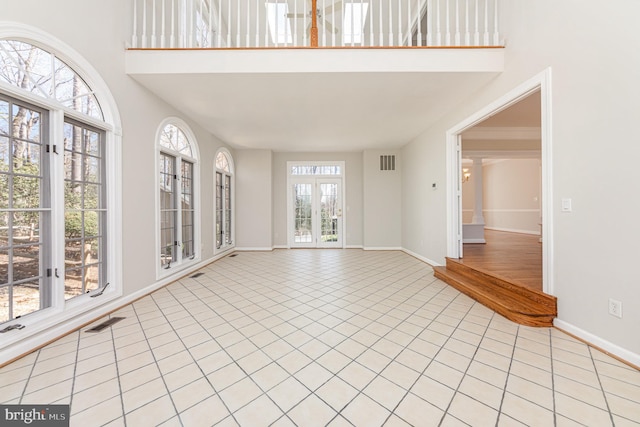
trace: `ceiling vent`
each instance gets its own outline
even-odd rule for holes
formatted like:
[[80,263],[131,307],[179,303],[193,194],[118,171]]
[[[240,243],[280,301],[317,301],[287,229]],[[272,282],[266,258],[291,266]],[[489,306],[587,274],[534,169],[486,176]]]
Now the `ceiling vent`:
[[383,171],[395,171],[396,169],[396,156],[394,155],[381,155],[380,158],[380,170]]

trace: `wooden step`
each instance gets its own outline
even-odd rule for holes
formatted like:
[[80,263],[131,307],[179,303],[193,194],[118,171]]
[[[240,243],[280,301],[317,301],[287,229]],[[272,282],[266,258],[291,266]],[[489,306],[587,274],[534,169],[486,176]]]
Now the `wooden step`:
[[499,277],[486,271],[466,265],[454,259],[447,258],[446,266],[434,267],[435,277],[445,282],[484,305],[511,320],[523,325],[539,327],[553,326],[553,320],[557,315],[557,298],[532,289],[505,278]]

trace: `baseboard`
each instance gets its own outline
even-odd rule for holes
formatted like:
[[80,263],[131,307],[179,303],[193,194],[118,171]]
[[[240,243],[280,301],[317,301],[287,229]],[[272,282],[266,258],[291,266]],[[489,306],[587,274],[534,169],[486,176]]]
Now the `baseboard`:
[[165,277],[142,289],[132,293],[113,300],[95,309],[59,323],[55,326],[46,329],[8,346],[0,351],[0,367],[12,362],[45,346],[50,343],[90,324],[101,318],[169,284],[177,281],[227,255],[226,252],[193,265],[177,272],[173,275]]
[[554,321],[554,326],[558,329],[581,340],[595,348],[619,360],[628,364],[637,369],[640,369],[640,355],[632,352],[619,346],[581,329],[569,323],[556,318]]
[[400,247],[369,247],[365,246],[364,248],[363,246],[363,250],[368,251],[400,251],[403,249]]
[[235,251],[249,252],[261,252],[268,251],[268,252],[272,251],[276,247],[271,246],[273,247],[237,247],[236,246]]
[[401,251],[428,264],[433,267],[437,266],[441,266],[442,264],[422,256],[416,253],[405,248],[402,248]]
[[347,245],[346,244],[345,249],[361,249],[362,251],[363,247],[362,245]]
[[514,229],[497,227],[493,227],[487,226],[485,224],[485,229],[488,230],[499,231],[515,233],[521,234],[525,234],[539,236],[541,235],[541,233],[537,231]]
[[288,249],[290,248],[286,245],[275,245],[274,244],[273,249]]
[[485,244],[487,240],[483,239],[464,239],[463,237],[463,243],[478,244]]

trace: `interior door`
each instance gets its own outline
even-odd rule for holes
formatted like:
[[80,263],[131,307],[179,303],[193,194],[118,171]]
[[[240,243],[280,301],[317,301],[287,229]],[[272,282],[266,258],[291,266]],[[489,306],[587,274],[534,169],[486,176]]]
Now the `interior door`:
[[292,229],[291,247],[343,247],[343,219],[341,179],[323,178],[297,179],[292,185],[292,220],[290,225]]

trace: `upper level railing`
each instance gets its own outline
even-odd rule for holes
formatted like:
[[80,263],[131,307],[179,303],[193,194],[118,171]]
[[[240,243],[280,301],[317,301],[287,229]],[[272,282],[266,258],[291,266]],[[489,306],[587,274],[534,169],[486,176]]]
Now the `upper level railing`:
[[278,48],[301,47],[400,47],[423,46],[443,47],[452,46],[477,47],[500,46],[498,0],[254,0],[133,0],[133,32],[130,48]]

